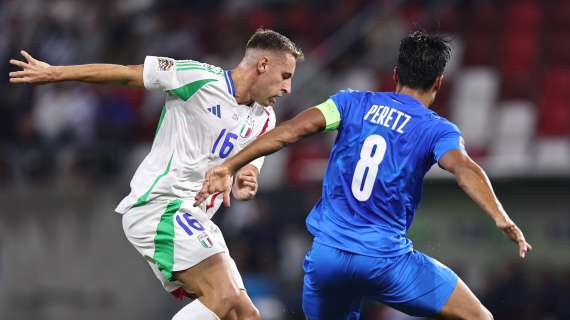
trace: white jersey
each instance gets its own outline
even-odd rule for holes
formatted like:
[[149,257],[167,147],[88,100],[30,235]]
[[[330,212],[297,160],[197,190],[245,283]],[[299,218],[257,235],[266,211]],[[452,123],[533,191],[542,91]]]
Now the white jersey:
[[[143,76],[145,88],[162,90],[168,93],[161,115],[151,150],[138,168],[131,182],[131,193],[122,200],[116,209],[117,213],[126,213],[130,208],[141,206],[151,201],[170,201],[174,199],[193,201],[196,194],[201,188],[207,169],[222,163],[226,158],[239,151],[258,136],[272,129],[275,125],[275,115],[272,108],[255,103],[251,106],[239,105],[235,98],[235,90],[230,72],[211,65],[190,60],[176,60],[168,58],[149,56],[145,59]],[[202,203],[204,211],[210,218],[222,203],[221,196],[214,195]],[[251,163],[261,170],[263,157]]]

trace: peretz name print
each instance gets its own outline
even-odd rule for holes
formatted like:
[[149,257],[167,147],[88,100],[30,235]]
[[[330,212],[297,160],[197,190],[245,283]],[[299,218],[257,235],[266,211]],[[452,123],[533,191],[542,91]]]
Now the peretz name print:
[[364,117],[364,121],[365,120],[377,125],[382,125],[403,135],[405,127],[411,119],[411,116],[399,110],[386,106],[372,105],[369,110]]

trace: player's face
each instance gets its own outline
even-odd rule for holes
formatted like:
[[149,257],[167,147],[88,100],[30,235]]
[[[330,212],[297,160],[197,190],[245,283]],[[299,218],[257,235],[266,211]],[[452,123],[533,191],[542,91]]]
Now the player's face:
[[276,104],[278,98],[291,92],[292,80],[295,71],[296,63],[294,56],[289,53],[274,53],[269,56],[265,64],[262,63],[258,65],[259,76],[252,87],[251,92],[253,100],[265,106]]

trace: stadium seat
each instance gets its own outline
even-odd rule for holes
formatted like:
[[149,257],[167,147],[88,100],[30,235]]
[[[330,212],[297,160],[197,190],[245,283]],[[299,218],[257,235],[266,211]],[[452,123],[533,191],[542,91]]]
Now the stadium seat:
[[465,58],[464,56],[465,65],[470,66],[490,65],[495,63],[496,51],[496,38],[499,27],[499,13],[496,7],[491,5],[479,5],[474,7],[472,12],[468,14],[467,32],[465,38]]
[[530,146],[535,133],[536,113],[535,107],[530,101],[518,100],[512,100],[501,103],[495,114],[496,115],[492,132],[493,137],[490,149],[488,163],[489,167],[493,174],[500,175],[525,174],[531,168],[532,160]]
[[561,65],[570,66],[570,41],[561,39],[570,39],[570,28],[566,29],[552,30],[546,32],[543,43],[544,57],[544,62],[549,66],[557,66]]
[[534,83],[531,72],[521,73],[523,72],[520,72],[513,74],[506,73],[502,75],[501,82],[500,96],[500,100],[511,100],[515,99],[532,100],[533,95],[534,91],[533,90]]
[[507,5],[505,15],[505,24],[508,29],[512,31],[525,32],[531,32],[536,31],[540,28],[542,20],[542,7],[534,1],[519,1],[513,2]]
[[558,175],[562,173],[570,174],[570,143],[567,137],[562,138],[542,138],[537,140],[536,147],[536,174],[542,175],[549,174]]
[[450,102],[450,108],[451,120],[455,122],[461,129],[466,142],[470,149],[476,152],[483,150],[490,137],[489,133],[491,117],[498,91],[499,81],[498,75],[494,69],[481,67],[479,68],[469,68],[456,77],[456,82],[452,94]]
[[471,30],[478,30],[489,33],[496,33],[497,29],[500,19],[500,12],[494,5],[487,4],[483,5],[477,5],[469,15],[470,19],[469,27],[471,27]]
[[538,106],[539,116],[538,131],[539,135],[555,137],[566,136],[570,136],[570,68],[553,68],[546,71],[543,76],[541,83],[542,85],[538,100],[539,108]]
[[488,66],[496,63],[497,52],[496,33],[492,32],[487,32],[483,30],[476,30],[478,31],[471,32],[466,35],[465,53],[464,62],[464,66]]
[[454,4],[448,4],[439,12],[438,17],[439,24],[438,27],[438,31],[444,33],[454,33],[461,32],[463,28],[462,23],[465,19],[462,12],[460,12]]
[[550,1],[546,6],[545,16],[549,17],[545,21],[545,28],[551,30],[561,30],[570,28],[570,1]]
[[565,136],[570,136],[570,105],[569,101],[553,100],[555,99],[543,98],[539,110],[539,124],[538,128],[540,136],[556,136],[560,137]]
[[538,59],[538,34],[535,32],[516,32],[514,33],[505,33],[501,42],[501,61],[500,68],[502,73],[511,76],[528,74],[529,71],[533,71]]

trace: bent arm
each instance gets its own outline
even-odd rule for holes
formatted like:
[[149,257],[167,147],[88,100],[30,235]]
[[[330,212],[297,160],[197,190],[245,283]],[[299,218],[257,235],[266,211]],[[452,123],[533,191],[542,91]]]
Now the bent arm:
[[316,133],[325,129],[326,125],[325,118],[320,110],[314,108],[310,108],[290,120],[286,121],[272,130],[258,138],[238,153],[225,161],[223,165],[227,167],[232,175],[239,169],[250,162],[262,156],[268,155],[277,151],[292,143],[297,141],[306,136]]
[[441,157],[439,163],[442,168],[452,173],[456,178],[458,184],[470,198],[490,216],[498,227],[503,227],[512,222],[494,192],[489,179],[483,169],[478,165],[464,152],[460,150],[451,150]]
[[40,84],[65,81],[78,81],[96,83],[114,83],[137,87],[143,87],[143,65],[138,65],[128,66],[112,64],[91,64],[64,66],[52,66],[42,61],[36,59],[24,51],[20,51],[26,60],[26,62],[14,59],[10,60],[10,63],[21,68],[21,70],[9,73],[11,83]]

